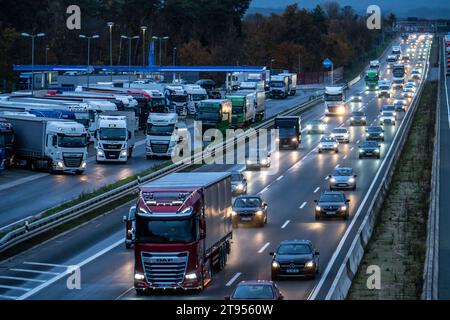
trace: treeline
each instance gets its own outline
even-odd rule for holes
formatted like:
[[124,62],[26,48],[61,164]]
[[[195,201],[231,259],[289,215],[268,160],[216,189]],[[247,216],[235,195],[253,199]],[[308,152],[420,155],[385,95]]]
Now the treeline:
[[[12,64],[31,64],[31,40],[20,36],[21,32],[35,33],[44,32],[47,36],[36,40],[36,64],[86,64],[86,41],[78,38],[80,34],[88,35],[97,34],[101,37],[91,42],[91,60],[93,64],[109,64],[109,28],[106,22],[113,21],[113,64],[128,64],[128,40],[121,40],[121,35],[133,36],[140,35],[140,39],[132,41],[132,63],[139,65],[147,61],[149,41],[152,36],[168,36],[169,40],[162,42],[162,64],[172,64],[175,55],[177,65],[270,65],[272,60],[273,67],[294,70],[319,70],[322,58],[329,57],[335,62],[335,66],[346,66],[359,59],[364,59],[376,42],[379,32],[369,31],[365,25],[365,18],[357,15],[351,7],[340,7],[338,3],[330,2],[309,12],[294,5],[289,6],[282,15],[263,16],[259,14],[244,16],[252,0],[79,0],[75,2],[71,0],[0,0],[0,77],[0,81],[6,78],[10,84],[13,80]],[[81,30],[69,30],[66,26],[66,8],[75,3],[81,8]],[[142,54],[142,35],[141,26],[146,26],[145,55]],[[159,41],[155,42],[156,63],[159,63]]]

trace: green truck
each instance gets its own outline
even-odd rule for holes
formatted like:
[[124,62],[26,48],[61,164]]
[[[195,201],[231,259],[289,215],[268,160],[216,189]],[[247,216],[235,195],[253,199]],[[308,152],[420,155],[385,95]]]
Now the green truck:
[[379,74],[378,70],[374,69],[370,69],[366,71],[365,81],[366,85],[366,89],[370,91],[376,91],[378,88]]
[[237,94],[227,95],[226,99],[231,101],[232,105],[232,109],[231,128],[243,128],[255,121],[256,114],[255,105],[255,93],[235,93]]
[[202,126],[204,130],[211,128],[216,128],[222,130],[229,128],[231,124],[231,119],[232,105],[230,100],[222,99],[209,99],[200,101],[197,106],[196,120],[202,122]]

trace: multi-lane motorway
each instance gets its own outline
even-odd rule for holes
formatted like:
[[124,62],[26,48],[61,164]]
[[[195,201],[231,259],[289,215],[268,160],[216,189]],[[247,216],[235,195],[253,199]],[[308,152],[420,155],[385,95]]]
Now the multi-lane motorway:
[[[348,91],[347,95],[363,92],[363,103],[348,103],[349,111],[346,116],[326,119],[329,130],[341,126],[350,128],[350,143],[340,145],[338,154],[318,154],[316,147],[322,135],[304,135],[301,147],[296,151],[280,151],[273,155],[279,162],[279,170],[273,175],[262,172],[246,172],[249,194],[260,194],[269,204],[269,221],[265,228],[241,228],[234,230],[231,251],[226,268],[216,275],[204,292],[199,294],[160,294],[137,297],[133,289],[133,273],[134,263],[133,250],[126,250],[124,244],[124,228],[120,218],[126,214],[131,203],[121,207],[78,228],[26,252],[0,265],[0,298],[7,299],[164,299],[172,298],[199,299],[221,299],[230,292],[240,280],[270,279],[270,251],[274,251],[280,241],[288,239],[309,239],[320,252],[320,276],[315,280],[299,280],[279,281],[278,285],[287,299],[306,299],[321,280],[339,243],[351,224],[373,181],[403,117],[399,114],[396,126],[385,126],[385,139],[381,148],[381,159],[358,159],[358,144],[365,140],[365,127],[348,127],[350,111],[362,110],[366,113],[368,125],[379,125],[380,108],[387,101],[378,99],[375,92],[365,92],[364,80],[360,80]],[[349,221],[335,220],[314,221],[314,202],[328,186],[327,176],[338,166],[351,166],[358,175],[358,189],[346,193],[350,200],[350,217]],[[73,264],[81,268],[81,289],[67,289],[67,274]],[[303,122],[322,118],[325,110],[322,103],[301,114]],[[205,166],[199,170],[214,171],[243,169],[241,165],[229,166]],[[390,74],[386,73],[386,58],[382,56],[382,77],[391,78]]]

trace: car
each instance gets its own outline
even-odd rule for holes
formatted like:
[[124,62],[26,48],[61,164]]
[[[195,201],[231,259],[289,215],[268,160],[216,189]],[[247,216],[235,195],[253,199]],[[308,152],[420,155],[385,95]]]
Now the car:
[[250,281],[243,281],[239,282],[232,294],[225,297],[225,300],[283,300],[284,297],[276,285],[273,281],[265,280],[252,280]]
[[329,136],[327,137],[322,137],[319,143],[318,148],[318,153],[322,153],[324,151],[333,151],[336,153],[338,153],[339,152],[338,147],[339,143],[336,138],[334,138]]
[[355,175],[352,168],[348,167],[339,167],[334,170],[332,174],[328,176],[329,186],[330,191],[337,189],[350,189],[354,191],[356,188],[356,179],[357,175]]
[[416,86],[410,83],[408,83],[407,85],[406,83],[405,89],[411,90],[414,94],[415,93],[417,89]]
[[247,170],[254,169],[260,169],[263,167],[267,168],[271,166],[271,155],[270,151],[267,150],[267,148],[252,148],[249,150],[249,154],[246,160],[246,168]]
[[420,80],[421,78],[421,74],[420,69],[415,69],[411,71],[411,78],[416,80]]
[[371,126],[366,129],[366,140],[371,141],[377,140],[384,141],[384,131],[382,127],[380,126]]
[[405,98],[412,98],[414,95],[414,89],[405,87],[402,92],[402,96]]
[[286,240],[281,242],[275,252],[269,252],[272,257],[271,270],[271,276],[272,280],[276,280],[282,277],[305,277],[315,278],[319,271],[319,252],[315,250],[310,240]]
[[387,111],[384,111],[380,116],[380,125],[384,125],[388,124],[395,125],[396,120],[395,115],[395,113]]
[[353,102],[361,102],[363,101],[363,97],[361,93],[354,93],[356,94],[352,95],[350,101]]
[[307,123],[306,129],[308,134],[316,133],[320,133],[321,134],[325,133],[327,127],[326,123],[322,120],[320,119],[316,119],[318,120],[313,120]]
[[267,223],[268,219],[268,207],[267,203],[263,201],[262,197],[255,195],[247,195],[243,196],[240,196],[235,199],[232,208],[232,223],[233,227],[238,227],[239,223],[252,224],[260,227],[264,227]]
[[380,146],[378,142],[374,141],[365,141],[359,145],[359,159],[361,159],[365,157],[374,157],[380,159]]
[[343,191],[324,191],[320,196],[319,200],[315,200],[316,205],[315,210],[315,220],[319,220],[323,217],[341,217],[346,221],[349,217],[349,204],[350,200],[347,199]]
[[367,123],[367,121],[365,113],[361,111],[355,111],[351,113],[350,124],[351,126],[360,125],[366,125]]
[[413,79],[409,79],[408,81],[407,79],[406,86],[406,87],[410,86],[415,87],[417,87],[417,84],[415,80]]
[[135,214],[136,212],[136,206],[131,206],[130,208],[127,216],[123,216],[123,223],[124,221],[126,226],[125,235],[125,248],[130,249],[135,240],[135,232],[136,228],[135,224],[136,218]]
[[231,172],[231,182],[232,194],[235,195],[246,194],[247,192],[247,180],[243,173],[238,171],[235,171]]
[[403,98],[397,98],[394,102],[395,111],[401,111],[405,112],[406,111],[407,103],[405,99]]
[[393,112],[395,116],[395,105],[390,104],[388,105],[383,105],[383,107],[381,109],[380,113],[387,112]]
[[338,127],[333,129],[331,134],[330,136],[334,138],[340,143],[349,143],[349,133],[348,129],[342,127]]

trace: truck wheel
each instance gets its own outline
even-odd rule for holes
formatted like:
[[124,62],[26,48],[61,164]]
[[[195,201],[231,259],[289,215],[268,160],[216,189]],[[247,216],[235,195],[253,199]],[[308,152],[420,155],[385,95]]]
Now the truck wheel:
[[32,159],[29,165],[30,169],[33,171],[37,171],[37,168],[35,163]]

